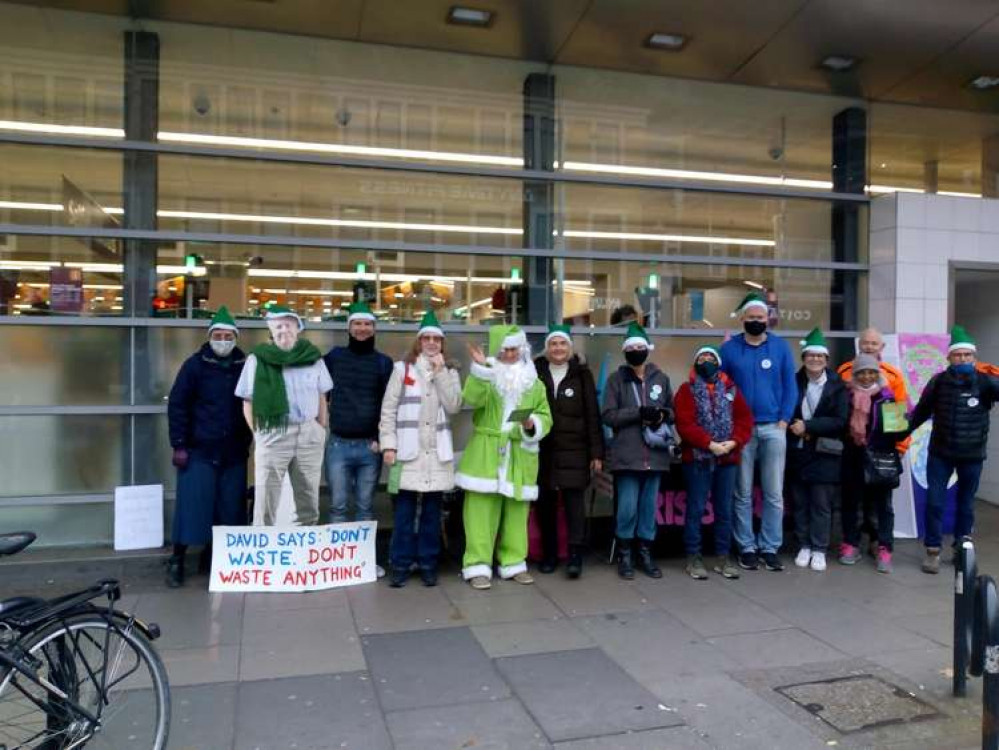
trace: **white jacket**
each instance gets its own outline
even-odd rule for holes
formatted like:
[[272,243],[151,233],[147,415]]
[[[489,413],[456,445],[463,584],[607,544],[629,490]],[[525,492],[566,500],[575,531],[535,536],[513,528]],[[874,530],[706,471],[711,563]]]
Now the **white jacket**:
[[[422,356],[415,363],[409,366],[409,378],[417,380],[422,396],[419,413],[418,446],[415,457],[402,462],[400,489],[418,492],[444,492],[454,489],[454,460],[444,461],[439,457],[437,440],[439,418],[442,409],[447,421],[461,409],[461,384],[458,371],[446,368],[434,375]],[[398,451],[400,447],[397,426],[397,417],[406,369],[405,363],[401,361],[395,363],[383,399],[379,428],[381,449]]]

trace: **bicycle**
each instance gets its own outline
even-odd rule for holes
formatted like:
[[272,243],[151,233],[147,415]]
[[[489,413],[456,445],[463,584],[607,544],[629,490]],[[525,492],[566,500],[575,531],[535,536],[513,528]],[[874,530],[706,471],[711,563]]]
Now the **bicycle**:
[[[170,693],[165,667],[151,643],[160,635],[159,628],[114,607],[121,596],[119,582],[108,578],[84,590],[49,600],[20,596],[0,601],[0,750],[40,750],[107,749],[165,750],[170,721]],[[0,556],[15,555],[36,540],[30,531],[0,535]],[[108,603],[94,603],[104,597]]]

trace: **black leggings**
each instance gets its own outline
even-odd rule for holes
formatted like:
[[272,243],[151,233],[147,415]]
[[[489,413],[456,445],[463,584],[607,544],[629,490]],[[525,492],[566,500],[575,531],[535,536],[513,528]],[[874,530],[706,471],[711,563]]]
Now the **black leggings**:
[[541,533],[544,560],[555,561],[558,555],[557,518],[558,496],[561,491],[568,529],[568,539],[570,546],[580,547],[584,544],[585,522],[585,489],[571,489],[553,490],[541,489],[537,503],[537,516]]

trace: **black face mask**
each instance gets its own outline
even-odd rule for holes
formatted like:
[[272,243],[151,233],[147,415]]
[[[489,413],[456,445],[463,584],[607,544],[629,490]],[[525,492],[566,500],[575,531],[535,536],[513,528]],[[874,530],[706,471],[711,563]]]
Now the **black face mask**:
[[348,334],[349,338],[348,345],[349,350],[356,354],[368,354],[374,351],[375,347],[375,335],[363,341],[358,340]]
[[743,326],[746,333],[752,336],[761,336],[767,329],[767,324],[763,321],[745,321]]
[[695,365],[695,372],[702,378],[706,380],[712,380],[718,371],[719,367],[717,363],[709,361],[705,361]]
[[629,350],[624,352],[625,359],[629,365],[636,367],[642,365],[647,360],[648,354],[648,349],[638,349],[636,350]]

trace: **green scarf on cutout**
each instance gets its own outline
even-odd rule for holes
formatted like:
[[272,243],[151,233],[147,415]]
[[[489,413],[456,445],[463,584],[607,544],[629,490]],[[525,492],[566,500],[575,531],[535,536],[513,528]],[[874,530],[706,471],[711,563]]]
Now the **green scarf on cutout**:
[[254,348],[253,353],[257,359],[253,390],[252,409],[255,429],[262,431],[278,430],[286,431],[290,409],[282,371],[283,367],[309,367],[322,357],[318,348],[310,342],[300,338],[290,351],[284,351],[272,343],[260,344]]

